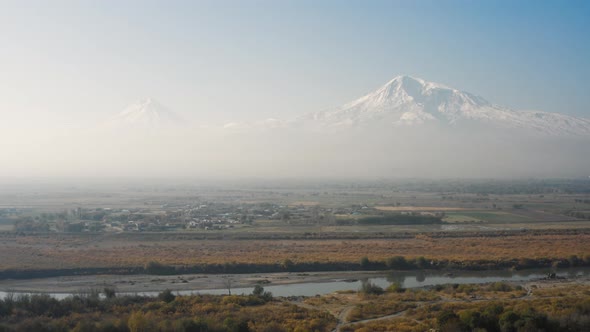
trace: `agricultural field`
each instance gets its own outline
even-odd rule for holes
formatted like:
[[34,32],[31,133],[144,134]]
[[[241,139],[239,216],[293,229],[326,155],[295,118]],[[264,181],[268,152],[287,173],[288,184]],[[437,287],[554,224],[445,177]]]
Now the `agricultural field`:
[[492,224],[509,223],[507,224],[526,223],[533,223],[536,219],[524,215],[502,211],[487,211],[471,211],[451,212],[446,214],[444,220],[448,222],[476,222]]
[[226,264],[281,264],[287,260],[296,264],[356,264],[363,256],[374,262],[383,262],[390,256],[402,256],[409,260],[422,256],[432,260],[465,262],[533,259],[564,260],[574,255],[582,260],[589,255],[590,210],[590,185],[585,181],[532,182],[466,181],[417,181],[383,182],[251,183],[194,185],[179,183],[146,185],[140,183],[29,187],[25,186],[0,188],[0,271],[93,268],[140,268],[151,262],[172,266],[188,266]]
[[[590,264],[590,184],[574,182],[524,183],[410,182],[400,183],[278,183],[207,186],[186,185],[98,184],[91,189],[85,186],[26,188],[0,188],[0,292],[63,292],[72,295],[58,301],[46,295],[25,298],[22,294],[0,303],[0,329],[24,331],[51,325],[55,330],[136,330],[185,331],[203,329],[226,331],[377,331],[472,330],[485,327],[484,320],[494,320],[507,329],[540,321],[562,330],[578,331],[586,323],[588,291],[587,273],[580,276]],[[392,277],[390,286],[382,288],[367,281],[371,276],[416,273],[416,278],[450,278],[459,273],[486,273],[503,276],[522,271],[544,277],[548,271],[570,271],[554,279],[507,283],[444,285],[405,289]],[[213,290],[218,293],[258,286],[299,289],[359,281],[360,289],[313,296],[274,297],[261,291],[248,295],[194,295],[176,296],[169,291]],[[163,296],[112,296],[117,286],[128,292],[163,292]],[[39,308],[52,307],[51,316]],[[33,310],[29,303],[43,302]]]

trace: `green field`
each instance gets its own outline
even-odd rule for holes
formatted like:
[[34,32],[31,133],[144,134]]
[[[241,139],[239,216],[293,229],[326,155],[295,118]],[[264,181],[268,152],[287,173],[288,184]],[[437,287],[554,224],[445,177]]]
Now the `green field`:
[[446,217],[444,219],[445,222],[480,222],[497,223],[528,222],[532,222],[535,220],[526,216],[514,214],[508,212],[500,211],[462,211],[457,213],[451,212],[446,213]]

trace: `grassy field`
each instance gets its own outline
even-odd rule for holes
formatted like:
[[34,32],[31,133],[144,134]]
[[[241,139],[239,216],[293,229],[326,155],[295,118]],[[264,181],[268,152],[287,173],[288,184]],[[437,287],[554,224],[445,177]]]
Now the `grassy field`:
[[534,219],[526,216],[503,211],[463,211],[459,212],[450,212],[446,213],[446,217],[444,220],[449,222],[466,221],[484,222],[491,223],[519,223],[534,222]]

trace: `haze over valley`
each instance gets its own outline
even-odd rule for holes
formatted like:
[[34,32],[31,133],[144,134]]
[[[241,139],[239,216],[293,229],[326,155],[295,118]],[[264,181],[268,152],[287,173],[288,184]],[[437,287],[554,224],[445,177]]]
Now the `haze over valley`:
[[590,140],[590,119],[540,111],[520,111],[497,105],[479,96],[444,85],[409,76],[397,76],[384,85],[365,95],[342,106],[322,111],[302,111],[301,115],[291,118],[273,118],[211,123],[188,118],[168,108],[154,98],[141,99],[104,119],[89,124],[62,129],[48,121],[46,126],[9,128],[4,131],[4,156],[10,156],[2,166],[6,173],[17,176],[98,177],[222,177],[237,178],[260,177],[291,178],[296,177],[386,177],[391,178],[424,177],[428,178],[445,177],[489,178],[494,177],[585,177],[590,163],[588,144]]

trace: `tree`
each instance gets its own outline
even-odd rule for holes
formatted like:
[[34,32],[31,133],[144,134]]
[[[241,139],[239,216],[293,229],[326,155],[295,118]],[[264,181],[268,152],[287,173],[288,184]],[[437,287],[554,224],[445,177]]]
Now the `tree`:
[[381,287],[370,282],[366,280],[363,280],[361,285],[360,292],[368,295],[379,295],[384,293],[384,291]]
[[233,280],[231,277],[223,277],[222,282],[226,289],[228,289],[228,295],[231,295],[231,291]]
[[421,256],[417,258],[416,257],[415,263],[416,267],[422,269],[426,268],[428,264],[427,260],[422,256]]
[[260,285],[256,285],[253,290],[252,294],[256,296],[261,296],[263,294],[264,290],[264,288]]
[[169,303],[175,300],[176,296],[173,294],[171,290],[167,289],[158,294],[158,299],[159,299],[164,302]]
[[83,321],[78,322],[76,326],[72,330],[72,332],[98,332],[98,329],[94,323],[90,321],[82,320]]
[[287,210],[282,210],[280,214],[281,221],[283,221],[289,223],[291,218],[291,213]]
[[131,332],[144,332],[148,331],[149,324],[147,319],[142,311],[134,311],[130,316],[128,320],[128,327],[130,331]]
[[107,299],[111,299],[116,297],[116,289],[111,287],[105,287],[103,290],[103,292],[105,296]]
[[390,269],[400,269],[407,268],[408,264],[406,260],[403,256],[393,256],[395,257],[391,257],[386,260],[386,266]]
[[482,326],[482,320],[480,312],[476,310],[466,310],[460,313],[460,319],[464,327],[473,330]]
[[283,269],[284,269],[288,271],[292,269],[294,265],[293,261],[289,259],[285,259],[282,264]]
[[498,322],[500,327],[502,331],[511,331],[515,330],[515,323],[520,319],[519,315],[515,313],[512,311],[507,311],[502,314],[499,318]]
[[271,301],[273,296],[271,292],[265,292],[263,287],[260,285],[256,285],[252,293],[253,295],[258,297],[264,300],[265,301]]
[[204,320],[200,319],[184,319],[180,321],[178,325],[180,325],[177,330],[188,332],[195,332],[208,331],[208,325]]
[[454,312],[450,310],[443,310],[437,317],[437,321],[440,332],[449,332],[460,331],[460,320],[458,316]]
[[370,265],[370,259],[369,261],[368,257],[365,256],[361,258],[360,263],[361,268],[365,269],[369,267]]
[[577,256],[578,255],[571,255],[570,257],[569,255],[568,261],[570,266],[573,267],[577,265],[579,260]]

